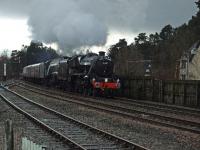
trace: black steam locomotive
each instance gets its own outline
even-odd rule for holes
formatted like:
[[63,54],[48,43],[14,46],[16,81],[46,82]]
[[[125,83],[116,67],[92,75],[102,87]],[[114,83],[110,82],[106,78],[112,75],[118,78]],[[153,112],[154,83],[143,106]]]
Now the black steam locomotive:
[[107,94],[111,95],[114,91],[120,88],[120,82],[118,78],[114,75],[113,70],[114,65],[109,57],[105,56],[105,52],[99,52],[99,55],[95,53],[89,53],[85,55],[76,55],[72,57],[59,58],[49,61],[36,64],[27,66],[23,68],[23,72],[22,74],[24,79],[44,83],[50,86],[59,86],[68,90],[73,91],[79,92],[90,95],[98,95]]

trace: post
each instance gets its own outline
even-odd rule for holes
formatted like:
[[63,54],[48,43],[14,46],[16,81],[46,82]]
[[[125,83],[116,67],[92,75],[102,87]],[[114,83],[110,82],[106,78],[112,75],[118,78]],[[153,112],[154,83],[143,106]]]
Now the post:
[[5,127],[5,150],[13,150],[14,149],[14,145],[13,132],[12,121],[10,120],[6,120]]
[[152,92],[152,93],[151,97],[152,101],[156,101],[155,98],[155,90],[154,92],[155,84],[155,80],[153,79],[151,79],[152,89],[151,88]]
[[129,94],[128,92],[129,96],[128,94],[129,98],[133,98],[131,96],[131,79],[129,77],[128,82]]
[[141,95],[142,99],[143,100],[147,100],[146,97],[146,86],[144,76],[142,79],[142,97]]
[[172,83],[172,104],[175,104],[175,82],[174,81],[170,82]]
[[183,105],[186,106],[187,104],[187,97],[186,93],[187,95],[186,90],[186,85],[185,84],[187,83],[183,83],[184,88],[183,86],[184,90],[184,96]]
[[164,104],[165,98],[165,96],[164,98],[165,94],[165,85],[164,80],[161,80],[161,102],[163,102]]
[[199,94],[199,82],[196,82],[196,97],[197,103],[197,107],[200,108]]
[[4,63],[4,74],[3,75],[4,79],[2,80],[6,81],[6,74],[7,76],[6,71],[6,63]]

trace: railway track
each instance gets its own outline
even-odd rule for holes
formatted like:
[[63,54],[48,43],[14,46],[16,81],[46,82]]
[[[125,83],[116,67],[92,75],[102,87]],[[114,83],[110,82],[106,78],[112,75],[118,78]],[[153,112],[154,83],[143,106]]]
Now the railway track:
[[181,113],[181,114],[197,116],[198,117],[200,117],[200,109],[190,108],[182,106],[177,106],[165,104],[153,102],[140,100],[139,101],[131,99],[125,98],[117,98],[121,101],[124,101],[126,103],[131,103],[137,106],[149,109],[153,109],[158,110],[164,112],[169,112],[169,111],[176,114]]
[[[1,97],[0,98],[0,114],[1,118],[0,123],[0,149],[3,150],[5,145],[5,135],[6,133],[3,127],[5,122],[5,120],[12,120],[13,126],[14,137],[13,138],[14,143],[13,146],[15,150],[22,149],[26,148],[24,142],[26,138],[26,140],[31,145],[28,146],[27,144],[26,147],[31,147],[29,146],[32,145],[36,145],[42,149],[42,148],[46,150],[66,150],[70,149],[70,147],[47,132],[36,124],[34,123],[30,120],[26,118],[21,114],[11,107],[5,103]],[[4,91],[1,89],[0,94]]]
[[[189,131],[195,133],[200,134],[200,123],[195,121],[185,120],[181,118],[166,116],[159,114],[131,109],[126,107],[113,105],[109,103],[103,102],[96,99],[91,98],[87,98],[76,96],[70,96],[66,94],[63,93],[63,94],[51,91],[52,90],[46,90],[36,87],[28,85],[29,89],[23,86],[18,86],[20,87],[35,93],[43,95],[61,100],[66,101],[73,103],[100,110],[102,111],[102,110],[107,112],[112,113],[123,116],[123,117],[127,117],[145,122],[147,122],[151,123],[168,127],[172,127],[178,129],[184,130],[185,131]],[[58,94],[62,94],[60,95],[58,97]],[[67,99],[66,95],[67,96],[69,97]],[[130,103],[127,104],[130,105]]]
[[[177,106],[165,104],[153,102],[147,101],[137,100],[125,98],[118,97],[114,99],[102,98],[99,100],[112,101],[113,101],[117,103],[124,104],[128,105],[133,106],[139,107],[152,110],[156,110],[160,112],[168,112],[177,114],[181,114],[193,116],[200,117],[200,109],[190,108],[182,106]],[[18,83],[29,87],[35,89],[42,90],[40,91],[45,91],[44,88],[39,88],[23,82],[18,82]],[[57,95],[66,96],[74,96],[74,93],[70,93],[69,91],[68,93],[58,92],[60,93],[53,91],[53,94],[56,93]],[[17,84],[13,83],[10,85],[13,86]],[[100,98],[95,98],[93,96],[92,99],[98,99]],[[47,90],[51,93],[52,91],[53,90]],[[87,97],[87,98],[91,98],[92,97]],[[80,95],[78,96],[83,96],[81,95]]]
[[88,125],[56,111],[46,107],[38,103],[32,101],[4,87],[4,94],[0,94],[1,98],[6,102],[18,111],[22,113],[27,117],[32,120],[51,133],[67,144],[73,149],[109,149],[118,150],[116,149],[123,150],[146,150],[148,149],[138,145],[130,142],[124,139],[108,133]]

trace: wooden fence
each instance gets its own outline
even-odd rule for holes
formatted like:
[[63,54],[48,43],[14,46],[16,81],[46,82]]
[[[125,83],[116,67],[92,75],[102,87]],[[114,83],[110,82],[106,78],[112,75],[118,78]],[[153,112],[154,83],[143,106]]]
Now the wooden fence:
[[121,89],[117,92],[116,93],[117,96],[125,97],[134,99],[151,101],[164,103],[177,105],[200,108],[200,99],[199,101],[200,95],[199,96],[200,90],[200,81],[193,81],[163,80],[150,79],[138,78],[130,79],[122,79]]

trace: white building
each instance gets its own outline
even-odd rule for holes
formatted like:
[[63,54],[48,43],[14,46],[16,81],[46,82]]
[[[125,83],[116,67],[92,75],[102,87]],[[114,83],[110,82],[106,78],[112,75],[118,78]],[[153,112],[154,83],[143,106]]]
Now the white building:
[[180,67],[179,74],[179,79],[182,80],[200,80],[200,41],[197,42],[191,47],[189,51],[184,53],[180,60],[180,64],[179,69]]

